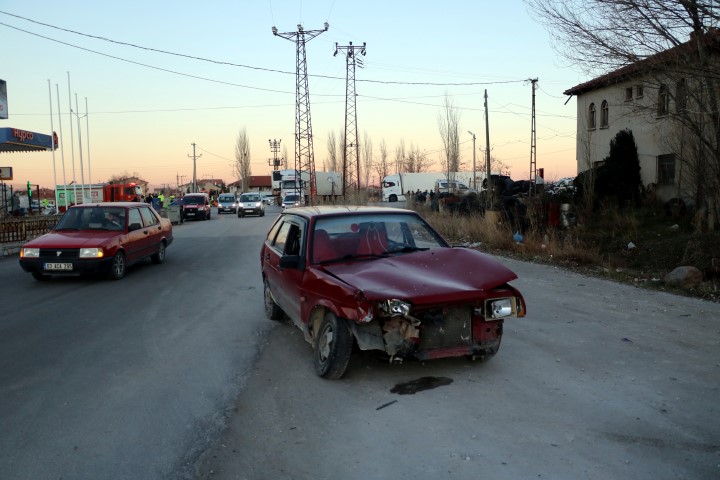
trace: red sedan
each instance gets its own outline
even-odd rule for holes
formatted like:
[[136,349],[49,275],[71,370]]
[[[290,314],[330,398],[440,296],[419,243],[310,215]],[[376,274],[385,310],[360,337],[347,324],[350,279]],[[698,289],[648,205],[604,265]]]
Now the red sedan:
[[172,223],[167,219],[161,217],[149,204],[129,202],[106,203],[78,205],[70,207],[57,224],[50,232],[23,245],[20,254],[20,265],[26,271],[31,273],[36,280],[46,280],[52,275],[74,275],[103,273],[112,279],[119,280],[125,276],[127,266],[149,257],[153,263],[159,264],[165,260],[166,249],[173,241]]
[[325,378],[340,378],[345,373],[354,344],[363,350],[381,350],[392,360],[413,359],[424,360],[438,358],[464,356],[488,359],[498,352],[505,318],[526,315],[524,297],[508,283],[516,278],[514,273],[493,259],[473,249],[451,246],[416,212],[400,209],[376,207],[301,207],[285,210],[270,229],[261,251],[261,262],[266,312],[269,318],[277,320],[286,316],[304,332],[305,339],[313,345],[316,373]]

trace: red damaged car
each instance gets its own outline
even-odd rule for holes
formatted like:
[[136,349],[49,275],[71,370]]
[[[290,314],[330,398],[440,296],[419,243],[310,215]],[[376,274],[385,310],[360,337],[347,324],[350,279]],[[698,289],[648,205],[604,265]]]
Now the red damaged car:
[[53,276],[62,276],[103,273],[112,279],[119,280],[125,276],[126,266],[149,257],[153,263],[161,263],[165,260],[166,249],[173,241],[172,225],[167,218],[163,218],[147,204],[136,202],[110,202],[71,206],[50,232],[26,243],[21,248],[19,261],[22,268],[33,275],[36,280],[46,280]]
[[410,210],[378,207],[302,207],[285,210],[272,226],[260,252],[266,313],[270,319],[279,320],[285,315],[303,331],[305,338],[314,348],[314,362],[317,375],[333,379],[341,378],[345,372],[355,343],[361,350],[381,350],[392,360],[413,359],[421,360],[462,356],[488,359],[499,350],[505,317],[526,315],[526,307],[522,294],[508,283],[518,277],[513,272],[491,258],[473,249],[451,246],[418,214]]

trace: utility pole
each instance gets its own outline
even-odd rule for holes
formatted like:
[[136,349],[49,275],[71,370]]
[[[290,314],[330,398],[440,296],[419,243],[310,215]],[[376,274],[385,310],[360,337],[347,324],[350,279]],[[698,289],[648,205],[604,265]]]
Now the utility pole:
[[493,204],[494,186],[491,177],[491,168],[490,149],[489,130],[488,101],[487,89],[485,90],[484,97],[484,102],[486,125],[486,179],[487,181],[486,206],[488,210],[492,208]]
[[362,58],[356,57],[356,48],[362,56],[366,56],[366,42],[360,47],[353,46],[352,41],[346,46],[339,46],[336,41],[335,57],[339,51],[344,51],[346,58],[346,97],[345,120],[345,139],[343,153],[343,195],[352,190],[359,192],[361,184],[361,173],[357,127],[356,96],[355,68],[357,64],[362,69],[363,64]]
[[196,159],[202,157],[202,154],[198,155],[196,155],[196,144],[192,143],[193,150],[193,154],[187,156],[193,159],[193,178],[192,193],[197,193],[197,186],[196,165]]
[[530,180],[529,195],[531,196],[535,193],[536,187],[537,164],[536,139],[536,121],[535,98],[535,93],[537,86],[538,78],[533,79],[529,79],[532,86],[532,103],[531,126],[530,174]]
[[282,140],[278,140],[272,139],[274,140],[269,140],[270,149],[273,154],[273,158],[269,160],[269,165],[273,167],[273,171],[279,170],[280,164],[280,158],[279,160],[278,155],[280,148],[280,144]]
[[305,43],[328,30],[329,24],[325,22],[323,30],[310,30],[306,32],[299,23],[297,32],[291,32],[279,33],[276,27],[272,27],[273,35],[292,41],[296,44],[296,112],[295,135],[295,165],[296,175],[300,176],[302,172],[307,172],[310,177],[310,204],[314,204],[317,191],[315,180],[315,168],[312,129],[310,113],[310,99],[308,87],[306,52]]
[[473,132],[469,131],[467,132],[472,135],[473,143],[473,179],[472,188],[476,190],[477,190],[476,179],[476,136]]

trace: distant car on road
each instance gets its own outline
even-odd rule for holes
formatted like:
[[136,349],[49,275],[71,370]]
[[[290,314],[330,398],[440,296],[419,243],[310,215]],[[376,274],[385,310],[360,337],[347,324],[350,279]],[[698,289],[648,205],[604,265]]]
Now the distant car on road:
[[46,280],[54,275],[61,276],[103,273],[112,279],[119,280],[125,276],[127,266],[149,257],[156,265],[164,262],[167,248],[173,241],[172,223],[161,216],[147,204],[136,202],[107,202],[109,203],[88,204],[71,206],[52,230],[48,233],[26,243],[21,248],[19,261],[22,268],[38,280]]
[[239,202],[239,208],[237,214],[239,218],[249,215],[265,216],[265,204],[260,193],[244,193],[240,195]]
[[181,200],[182,206],[181,216],[185,220],[192,219],[211,220],[211,207],[208,194],[204,193],[190,193],[184,195]]
[[263,200],[266,205],[274,205],[276,204],[276,200],[274,195],[270,194],[262,194]]
[[234,193],[223,193],[218,196],[217,205],[218,214],[225,212],[231,212],[234,214],[238,214],[239,201],[237,197]]
[[283,199],[281,205],[283,209],[289,208],[296,207],[303,205],[304,203],[302,196],[298,194],[287,194]]
[[343,377],[355,344],[362,350],[380,350],[391,360],[414,359],[422,361],[439,358],[464,356],[489,359],[499,350],[505,318],[526,316],[526,305],[521,293],[508,283],[518,277],[513,272],[488,256],[473,249],[451,246],[416,212],[402,209],[375,207],[320,207],[286,208],[270,229],[260,253],[266,314],[270,319],[279,320],[285,315],[303,331],[305,339],[313,345],[316,374],[333,379]]

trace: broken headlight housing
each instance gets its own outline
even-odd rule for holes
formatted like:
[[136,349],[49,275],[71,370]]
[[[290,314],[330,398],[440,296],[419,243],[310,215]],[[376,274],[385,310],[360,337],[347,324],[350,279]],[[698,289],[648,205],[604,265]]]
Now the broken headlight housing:
[[407,302],[397,299],[389,299],[384,301],[379,304],[379,310],[387,315],[392,316],[408,316],[410,312],[411,304]]
[[515,302],[515,298],[501,298],[497,299],[493,299],[487,300],[485,305],[486,319],[498,319],[514,315],[516,311]]

